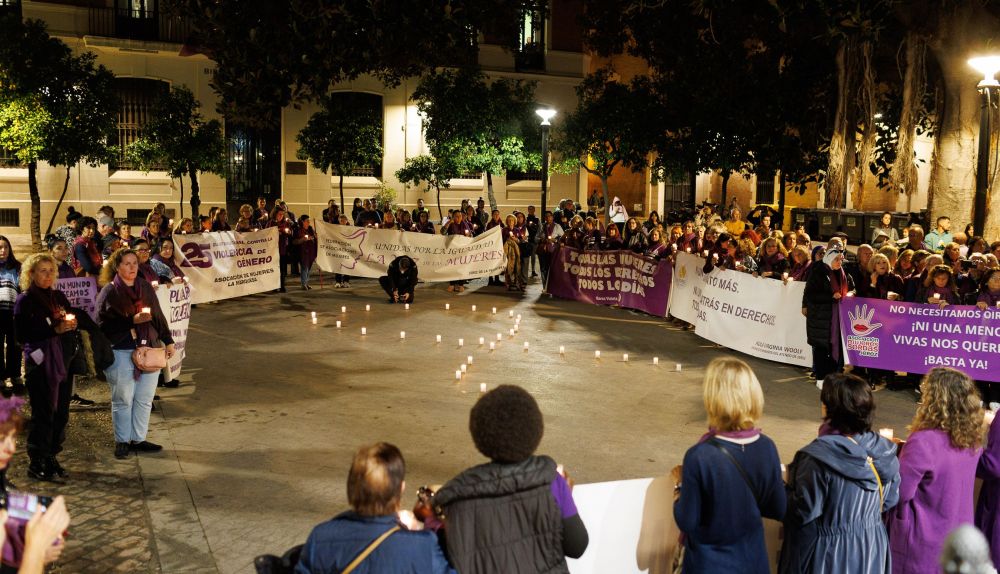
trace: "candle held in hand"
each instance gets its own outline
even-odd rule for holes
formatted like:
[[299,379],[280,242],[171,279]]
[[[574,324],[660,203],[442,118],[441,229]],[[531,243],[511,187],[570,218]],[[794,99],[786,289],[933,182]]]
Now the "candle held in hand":
[[149,307],[142,307],[141,309],[141,313],[146,314],[150,314],[151,312],[151,308]]

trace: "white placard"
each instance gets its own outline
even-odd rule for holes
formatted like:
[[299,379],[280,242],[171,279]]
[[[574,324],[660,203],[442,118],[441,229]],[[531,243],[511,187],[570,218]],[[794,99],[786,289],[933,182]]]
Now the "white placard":
[[232,231],[174,235],[175,261],[189,280],[192,288],[191,303],[196,304],[274,290],[280,288],[278,237],[278,228],[270,228],[243,234]]

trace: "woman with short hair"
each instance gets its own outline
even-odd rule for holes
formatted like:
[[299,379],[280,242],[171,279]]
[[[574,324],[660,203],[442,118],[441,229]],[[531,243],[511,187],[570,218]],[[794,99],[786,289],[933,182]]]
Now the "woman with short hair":
[[280,286],[278,291],[282,293],[286,292],[285,283],[285,278],[292,260],[292,256],[290,246],[294,231],[294,222],[288,219],[286,210],[277,204],[273,209],[268,226],[277,228],[278,234],[279,274],[280,282]]
[[920,384],[922,398],[910,427],[910,434],[899,456],[901,480],[898,505],[887,514],[893,574],[935,573],[940,571],[939,560],[946,535],[961,524],[974,522],[973,494],[977,467],[982,450],[984,414],[980,396],[973,381],[963,373],[952,368],[936,367],[929,371]]
[[881,515],[895,506],[899,495],[900,475],[895,443],[872,431],[875,407],[874,397],[866,381],[854,375],[830,374],[824,381],[821,397],[823,420],[818,437],[798,452],[788,468],[786,491],[788,504],[784,522],[784,539],[779,562],[779,573],[834,572],[876,574],[890,574],[891,568],[887,533]]
[[145,372],[138,370],[132,359],[133,351],[140,346],[156,347],[164,344],[168,360],[174,354],[174,345],[168,323],[162,313],[151,285],[139,276],[139,258],[135,251],[123,248],[112,254],[102,270],[100,282],[103,286],[96,300],[98,323],[113,347],[114,362],[104,371],[111,388],[112,402],[112,417],[115,439],[115,458],[127,458],[130,451],[153,452],[161,450],[161,446],[146,440],[149,418],[158,378],[159,371]]
[[673,511],[676,522],[684,537],[683,570],[686,574],[728,572],[769,574],[769,568],[762,517],[780,519],[785,514],[786,498],[781,475],[781,464],[774,442],[755,427],[763,412],[764,398],[759,382],[749,365],[733,356],[714,359],[707,367],[704,379],[703,399],[708,421],[708,431],[684,456],[683,465],[672,470],[676,485]]
[[295,573],[300,574],[323,574],[344,572],[368,549],[372,550],[356,565],[355,573],[407,574],[411,573],[454,574],[442,550],[435,532],[423,529],[423,525],[407,513],[401,514],[400,503],[406,486],[405,479],[406,465],[402,454],[396,446],[382,442],[360,448],[355,454],[347,479],[347,497],[352,509],[314,527],[302,549]]

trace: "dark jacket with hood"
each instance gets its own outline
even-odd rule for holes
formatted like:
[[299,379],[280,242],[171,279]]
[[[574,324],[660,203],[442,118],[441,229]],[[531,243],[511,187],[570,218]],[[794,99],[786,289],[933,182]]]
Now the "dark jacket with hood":
[[[833,287],[830,275],[831,269],[825,262],[817,261],[811,266],[803,293],[802,306],[807,309],[806,324],[807,340],[810,345],[830,347],[833,342],[832,331],[833,314],[839,311],[837,302],[833,296]],[[850,275],[845,273],[847,284],[847,291],[853,291],[855,287]]]
[[434,502],[444,513],[448,555],[455,568],[464,574],[502,573],[507,574],[530,574],[569,573],[563,546],[563,520],[550,486],[556,474],[556,461],[544,456],[533,456],[521,462],[509,464],[489,463],[467,469],[449,482],[436,493]]
[[[894,507],[899,499],[900,474],[895,444],[872,431],[853,436],[856,443],[846,436],[831,434],[819,437],[798,452],[788,469],[787,496],[788,505],[784,525],[785,535],[779,565],[779,573],[847,572],[864,574],[891,573],[891,563],[886,529],[882,520],[882,513]],[[881,496],[878,482],[869,461],[869,456],[882,484]]]

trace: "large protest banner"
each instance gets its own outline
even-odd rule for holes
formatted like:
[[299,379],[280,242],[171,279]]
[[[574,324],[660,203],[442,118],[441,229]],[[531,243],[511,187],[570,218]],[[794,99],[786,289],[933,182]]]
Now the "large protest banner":
[[168,361],[171,375],[175,380],[180,374],[182,361],[185,357],[186,340],[191,309],[191,300],[192,290],[190,285],[183,283],[168,286],[159,286],[156,291],[159,304],[162,312],[168,323],[175,346],[175,353]]
[[878,300],[863,298],[853,298],[840,305],[840,321],[842,338],[847,360],[851,365],[922,374],[937,366],[954,367],[977,380],[1000,382],[1000,309],[989,308],[981,310],[973,306],[947,306],[943,309],[935,305]]
[[613,305],[640,310],[655,316],[666,316],[671,283],[672,265],[668,260],[656,260],[639,255],[627,250],[605,251],[583,251],[563,246],[556,254],[550,268],[547,287],[549,292],[558,297],[603,305]]
[[280,288],[278,238],[278,228],[270,228],[243,234],[230,231],[175,235],[175,260],[187,276],[193,289],[190,303],[196,304],[274,290]]
[[704,260],[688,253],[679,253],[674,271],[670,307],[671,315],[694,325],[696,334],[721,345],[754,356],[779,362],[809,367],[812,362],[812,354],[806,338],[805,318],[801,313],[801,303],[804,286],[803,282],[783,282],[729,270],[714,269],[706,275],[703,270]]
[[97,279],[94,277],[75,277],[71,278],[59,278],[56,283],[56,288],[62,292],[67,298],[72,307],[85,311],[91,318],[96,320],[96,297],[98,292],[97,285]]
[[336,225],[316,221],[318,244],[317,265],[324,271],[358,277],[376,278],[386,275],[388,266],[397,256],[408,255],[416,262],[420,279],[429,282],[452,281],[502,274],[506,264],[500,228],[495,228],[477,237],[450,236]]

